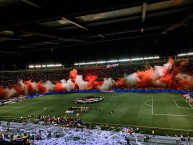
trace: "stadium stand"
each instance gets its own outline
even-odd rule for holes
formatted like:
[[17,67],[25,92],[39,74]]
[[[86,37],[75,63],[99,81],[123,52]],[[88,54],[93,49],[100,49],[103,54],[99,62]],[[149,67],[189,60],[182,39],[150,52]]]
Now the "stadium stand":
[[[45,70],[17,71],[4,72],[0,72],[0,86],[9,87],[13,87],[11,86],[17,83],[21,80],[25,81],[30,80],[33,82],[37,82],[41,81],[44,82],[48,80],[52,81],[50,82],[56,82],[66,78],[66,81],[69,77],[69,73],[71,69],[66,69],[60,70],[55,69],[53,70]],[[127,74],[127,75],[137,71],[138,70],[144,70],[144,66],[119,66],[115,68],[106,69],[105,67],[99,67],[101,68],[95,67],[81,68],[77,68],[78,73],[85,77],[90,74],[91,75],[97,75],[100,80],[104,78],[112,77],[113,79],[117,79],[125,74]]]

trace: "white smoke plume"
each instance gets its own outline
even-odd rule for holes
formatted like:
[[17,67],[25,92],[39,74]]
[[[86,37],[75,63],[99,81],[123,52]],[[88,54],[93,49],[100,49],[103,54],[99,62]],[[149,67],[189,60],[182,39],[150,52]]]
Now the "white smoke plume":
[[23,83],[23,80],[20,80],[18,83],[20,84],[21,88],[24,92],[24,95],[27,95],[28,93],[28,86]]
[[82,75],[77,75],[76,80],[75,81],[78,86],[80,90],[87,90],[88,88],[88,82],[83,80]]
[[75,88],[75,84],[73,83],[71,79],[68,79],[67,81],[64,79],[63,79],[59,82],[61,82],[63,88],[65,88],[67,90],[73,90]]
[[10,88],[4,88],[4,90],[3,91],[6,98],[9,98],[15,95],[16,94],[16,90],[14,88],[8,89]]
[[32,86],[34,91],[37,92],[39,91],[39,89],[36,82],[31,82]]
[[193,83],[193,76],[188,75],[188,74],[179,73],[176,75],[176,79],[179,83],[180,84],[182,85],[178,87],[182,87],[183,84],[183,88],[186,90],[192,89]]
[[138,82],[140,82],[140,79],[136,73],[135,73],[128,75],[125,79],[126,83],[130,85],[129,86],[133,87],[137,85]]
[[104,82],[101,87],[100,89],[103,90],[109,90],[113,88],[113,87],[117,85],[115,81],[111,78],[106,79],[108,78],[104,78]]
[[55,86],[52,82],[48,80],[49,81],[44,82],[43,85],[44,85],[46,89],[46,93],[47,92],[53,91]]

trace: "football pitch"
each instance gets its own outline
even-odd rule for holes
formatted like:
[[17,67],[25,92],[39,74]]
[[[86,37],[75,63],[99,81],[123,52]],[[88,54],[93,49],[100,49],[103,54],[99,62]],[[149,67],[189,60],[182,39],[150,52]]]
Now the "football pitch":
[[[107,121],[110,127],[111,124],[112,126],[139,127],[140,129],[145,131],[154,129],[155,130],[163,130],[165,131],[159,134],[169,133],[172,129],[173,132],[190,132],[191,135],[193,131],[193,108],[186,101],[182,94],[178,93],[118,93],[114,92],[106,93],[103,92],[99,93],[67,93],[51,95],[46,95],[32,99],[27,100],[13,104],[5,105],[0,106],[0,120],[21,121],[21,116],[23,120],[30,115],[35,116],[39,115],[60,116],[67,116],[69,117],[74,116],[77,114],[65,114],[65,111],[70,107],[90,107],[89,111],[78,112],[80,114],[79,118],[86,122],[93,124],[105,125]],[[75,104],[74,100],[77,98],[87,97],[88,96],[100,96],[104,97],[104,101],[93,104]],[[110,114],[112,110],[116,114]]]

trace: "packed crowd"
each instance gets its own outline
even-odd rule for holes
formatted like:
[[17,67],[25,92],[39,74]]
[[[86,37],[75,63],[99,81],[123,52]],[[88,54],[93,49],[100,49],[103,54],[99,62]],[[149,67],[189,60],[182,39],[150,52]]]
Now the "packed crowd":
[[26,81],[31,80],[33,82],[40,82],[38,81],[44,82],[48,80],[54,82],[58,81],[62,79],[67,79],[69,76],[69,71],[63,71],[60,70],[56,71],[32,71],[14,72],[1,72],[0,75],[0,86],[9,87],[10,87],[14,84],[18,83],[18,81],[22,80]]
[[[126,143],[126,139],[125,141],[123,136],[127,134],[123,132],[118,133],[114,132],[102,131],[100,127],[96,126],[91,128],[91,124],[85,123],[76,116],[77,117],[71,117],[69,118],[65,116],[61,117],[51,116],[53,117],[47,116],[42,116],[38,115],[40,116],[33,116],[35,117],[29,116],[27,119],[28,122],[19,123],[13,122],[6,122],[0,123],[0,144],[4,144],[5,145],[9,144],[12,145],[12,144],[17,145],[27,145],[44,144],[49,145],[57,143],[62,145],[75,143],[76,144],[81,143],[82,139],[87,142],[90,144],[92,144],[96,136],[96,135],[101,138],[96,140],[97,144],[100,140],[101,143],[110,142],[117,142],[118,144],[122,144]],[[85,136],[88,140],[86,141]],[[34,121],[33,123],[30,121]],[[101,133],[105,132],[105,134]],[[92,134],[92,138],[90,138],[91,136]],[[97,133],[102,132],[99,134]]]
[[59,117],[53,116],[43,116],[39,115],[34,117],[33,116],[29,116],[26,121],[29,122],[40,123],[38,124],[45,125],[55,125],[65,127],[69,127],[84,128],[90,128],[90,124],[84,122],[80,119],[79,119],[77,114],[76,117],[70,117],[70,118],[66,116]]
[[[54,83],[59,81],[63,79],[68,80],[69,78],[69,72],[72,70],[68,69],[62,69],[64,70],[59,69],[61,70],[54,70],[40,71],[27,71],[15,72],[17,71],[11,72],[0,72],[0,86],[7,87],[11,87],[19,81],[21,80],[26,81],[30,80],[33,82],[44,82],[48,80],[49,80]],[[90,74],[95,75],[97,75],[99,80],[103,80],[103,78],[107,78],[112,77],[112,79],[118,79],[119,77],[123,77],[124,74],[128,74],[127,75],[137,71],[138,70],[144,70],[144,67],[142,66],[126,66],[128,67],[122,66],[121,66],[114,68],[106,69],[106,67],[80,68],[77,69],[79,74],[80,74],[84,77],[83,78]]]
[[[11,126],[11,122],[7,122],[6,127],[6,129],[2,129],[1,124],[0,122],[0,145],[1,143],[8,144],[23,144],[27,145],[29,144],[33,144],[34,140],[41,140],[45,138],[50,138],[52,137],[59,138],[60,136],[59,132],[55,131],[50,131],[48,130],[43,136],[41,129],[37,130],[35,131],[37,132],[30,132],[19,130],[14,130]],[[67,128],[85,128],[89,128],[92,126],[89,124],[84,122],[78,118],[78,116],[69,118],[65,116],[61,117],[51,116],[43,116],[40,115],[36,116],[29,116],[25,122],[24,121],[21,117],[22,122],[23,120],[23,125],[25,125],[28,123],[33,123],[45,126],[57,126]]]
[[[38,122],[34,123],[28,122],[19,123],[15,122],[10,122],[0,121],[0,144],[5,145],[51,145],[55,144],[60,145],[75,145],[79,144],[100,145],[110,145],[114,144],[119,145],[129,145],[133,144],[137,145],[156,144],[192,144],[189,134],[186,138],[183,134],[180,137],[176,136],[175,137],[169,136],[160,136],[155,134],[154,130],[152,130],[152,134],[141,134],[142,131],[137,127],[136,129],[126,127],[118,127],[110,126],[106,127],[105,131],[100,124],[100,126],[96,125],[91,128],[81,127],[77,127],[77,125],[70,127],[61,126],[60,121],[57,119],[65,120],[65,117],[51,117],[51,122],[46,121],[50,116],[37,116],[33,119],[38,119]],[[74,120],[76,118],[70,118],[66,120],[70,120]],[[41,124],[43,120],[44,124]],[[75,123],[76,121],[72,122]]]
[[97,75],[99,79],[107,78],[111,77],[112,79],[117,80],[119,78],[125,76],[123,75],[127,75],[140,70],[144,70],[145,69],[144,66],[126,66],[128,67],[122,66],[117,66],[119,67],[109,68],[109,69],[105,67],[101,68],[97,68],[89,69],[91,68],[83,69],[78,69],[78,72],[84,76],[82,77],[89,75],[87,74]]

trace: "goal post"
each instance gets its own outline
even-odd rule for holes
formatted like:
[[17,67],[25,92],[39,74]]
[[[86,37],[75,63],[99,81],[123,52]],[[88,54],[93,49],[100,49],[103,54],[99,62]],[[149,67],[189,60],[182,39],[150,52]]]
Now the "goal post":
[[186,97],[186,101],[192,108],[193,106],[193,98],[189,96],[190,97]]

